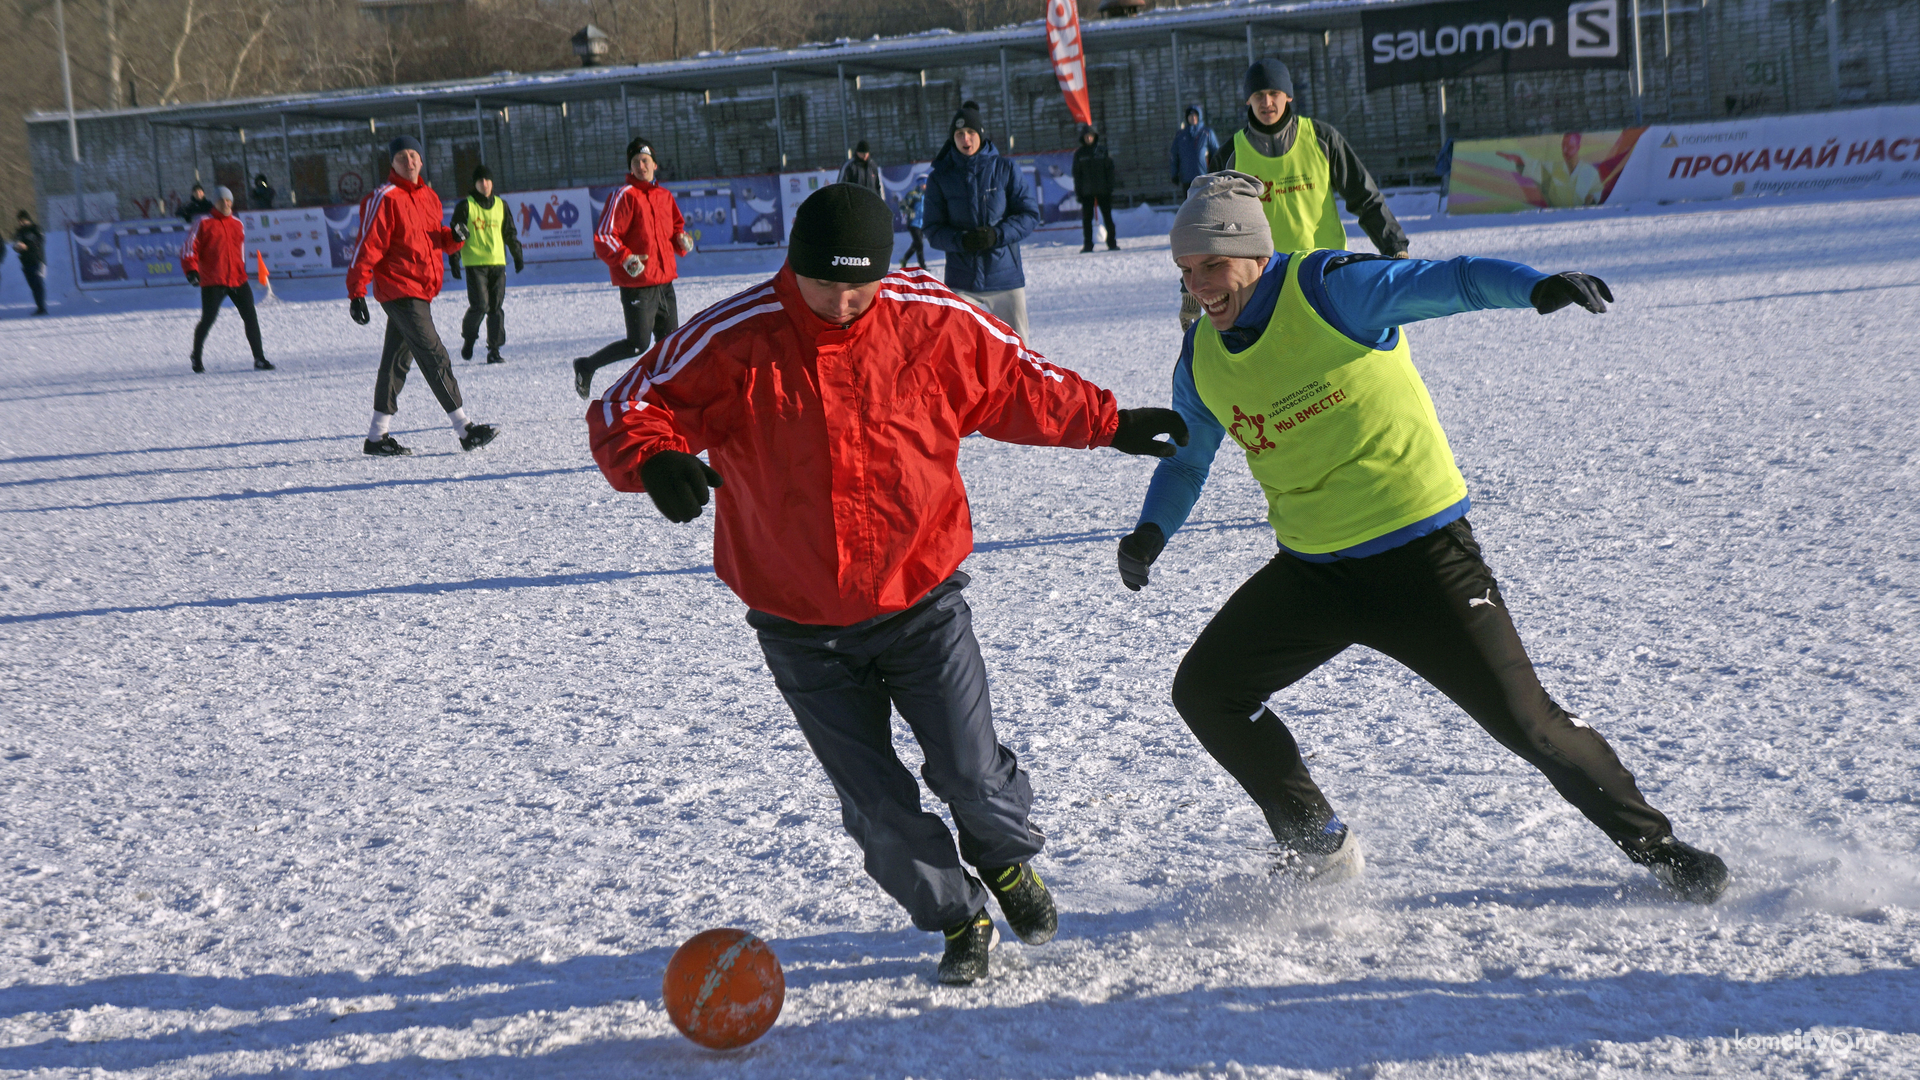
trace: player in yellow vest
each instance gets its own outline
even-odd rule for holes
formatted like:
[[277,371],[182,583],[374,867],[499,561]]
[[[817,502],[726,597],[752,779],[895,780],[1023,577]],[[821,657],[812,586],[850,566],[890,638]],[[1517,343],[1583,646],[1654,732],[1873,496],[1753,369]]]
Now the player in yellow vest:
[[1711,903],[1725,888],[1729,873],[1719,857],[1677,841],[1667,818],[1648,803],[1603,736],[1554,702],[1541,686],[1467,521],[1469,496],[1400,324],[1477,309],[1535,307],[1542,315],[1573,303],[1599,314],[1613,297],[1600,279],[1577,273],[1548,275],[1520,264],[1480,258],[1400,261],[1325,249],[1274,253],[1258,178],[1230,171],[1197,178],[1171,230],[1171,252],[1206,317],[1191,328],[1174,376],[1173,404],[1188,424],[1190,441],[1156,468],[1136,530],[1119,544],[1122,582],[1136,590],[1149,582],[1149,567],[1192,509],[1220,444],[1231,435],[1265,494],[1280,553],[1235,593],[1190,648],[1173,683],[1173,703],[1203,745],[1255,798],[1281,848],[1277,870],[1329,881],[1360,871],[1359,846],[1308,773],[1293,737],[1264,701],[1352,645],[1366,645],[1404,664],[1446,694],[1500,742],[1542,771],[1559,793],[1684,899]]
[[523,254],[510,209],[504,199],[494,198],[492,174],[486,164],[477,164],[472,173],[470,195],[456,205],[451,222],[466,225],[469,237],[460,251],[448,257],[453,277],[465,276],[470,304],[462,320],[462,358],[471,360],[481,321],[487,322],[487,364],[505,362],[499,351],[506,340],[503,309],[505,264],[510,253],[516,273],[523,271]]

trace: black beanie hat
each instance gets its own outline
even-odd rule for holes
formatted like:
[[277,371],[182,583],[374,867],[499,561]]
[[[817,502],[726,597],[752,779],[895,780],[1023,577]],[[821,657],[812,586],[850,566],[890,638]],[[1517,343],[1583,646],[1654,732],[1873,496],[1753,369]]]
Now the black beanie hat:
[[795,215],[789,245],[788,261],[797,276],[855,284],[877,281],[888,274],[894,245],[893,214],[881,197],[862,185],[835,183],[824,186],[802,202]]
[[1250,66],[1244,78],[1242,100],[1250,99],[1256,92],[1272,90],[1294,97],[1294,86],[1287,64],[1275,57],[1264,57]]
[[390,142],[387,155],[389,160],[405,150],[411,150],[419,154],[424,158],[424,149],[419,140],[412,136],[402,135],[395,138]]
[[642,154],[657,158],[649,142],[642,137],[634,137],[627,146],[625,160],[630,167],[633,157]]
[[862,139],[855,145],[854,150],[855,154],[862,153],[870,153],[870,147],[867,140]]
[[470,178],[470,185],[476,184],[482,180],[493,180],[493,175],[489,167],[485,163],[477,164],[472,171]]
[[964,128],[970,129],[984,136],[984,129],[978,105],[970,100],[965,102],[955,114],[950,124],[950,134]]

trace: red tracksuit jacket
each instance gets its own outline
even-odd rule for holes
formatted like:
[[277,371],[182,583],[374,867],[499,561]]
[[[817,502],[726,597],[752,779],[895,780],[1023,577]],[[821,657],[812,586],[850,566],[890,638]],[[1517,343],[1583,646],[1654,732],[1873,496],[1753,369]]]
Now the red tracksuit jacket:
[[788,266],[773,279],[709,308],[649,350],[587,413],[592,453],[616,490],[641,492],[640,464],[660,450],[706,451],[725,484],[715,490],[715,570],[751,608],[805,624],[841,626],[909,607],[952,573],[972,550],[971,521],[957,459],[961,439],[975,432],[1006,442],[1085,448],[1110,444],[1119,419],[1113,395],[1026,349],[1006,326],[961,299],[925,271],[898,271],[886,277],[873,305],[847,328],[825,322],[805,307]]
[[237,216],[213,213],[199,218],[193,224],[190,237],[182,252],[181,265],[183,272],[196,271],[200,274],[201,286],[237,287],[247,282],[244,254],[244,226]]
[[[672,238],[685,231],[684,219],[671,192],[628,173],[625,184],[610,196],[595,231],[595,254],[609,266],[612,284],[623,287],[653,286],[673,282],[677,277],[677,257]],[[628,276],[621,265],[630,254],[648,255],[639,277]]]
[[423,180],[410,184],[395,173],[360,204],[360,235],[346,282],[349,298],[364,297],[370,279],[376,301],[383,303],[396,299],[411,298],[431,301],[439,294],[443,278],[442,253],[457,251],[463,246],[442,223],[442,204],[436,192]]

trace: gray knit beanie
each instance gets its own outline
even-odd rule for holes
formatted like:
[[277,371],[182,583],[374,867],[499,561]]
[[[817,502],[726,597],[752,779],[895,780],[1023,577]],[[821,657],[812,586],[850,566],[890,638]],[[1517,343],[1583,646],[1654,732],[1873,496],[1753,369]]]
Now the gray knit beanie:
[[1271,232],[1261,201],[1263,181],[1235,170],[1199,175],[1191,182],[1186,199],[1176,214],[1170,235],[1171,255],[1176,260],[1188,254],[1212,254],[1248,258],[1266,258],[1274,254]]

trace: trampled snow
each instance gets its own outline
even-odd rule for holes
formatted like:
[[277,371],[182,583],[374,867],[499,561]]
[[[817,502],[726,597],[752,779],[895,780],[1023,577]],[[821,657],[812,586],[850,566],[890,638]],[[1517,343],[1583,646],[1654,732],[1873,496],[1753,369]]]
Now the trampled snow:
[[[1260,815],[1172,712],[1167,686],[1186,645],[1274,546],[1245,463],[1223,453],[1202,503],[1137,595],[1117,582],[1113,542],[1134,524],[1150,461],[969,439],[962,455],[978,531],[969,596],[989,665],[1002,736],[1032,773],[1062,933],[1043,948],[1002,943],[984,986],[947,989],[932,980],[938,951],[864,875],[824,780],[764,669],[741,605],[711,574],[711,517],[676,527],[599,478],[565,361],[618,335],[615,296],[586,266],[509,277],[507,365],[459,364],[471,416],[504,429],[486,450],[462,455],[416,373],[396,431],[414,458],[362,456],[380,329],[348,322],[338,280],[287,284],[261,314],[274,373],[253,373],[231,308],[212,332],[205,375],[189,374],[190,291],[70,299],[53,319],[24,320],[16,267],[6,267],[0,350],[0,1074],[37,1076],[642,1077],[1912,1076],[1920,1073],[1920,374],[1920,219],[1911,200],[1668,215],[1569,215],[1414,234],[1416,255],[1486,254],[1603,275],[1620,300],[1609,315],[1488,311],[1413,327],[1410,338],[1475,498],[1474,523],[1548,690],[1608,737],[1685,839],[1724,853],[1737,879],[1717,907],[1680,904],[1445,699],[1378,655],[1355,648],[1273,701],[1370,858],[1365,878],[1315,891],[1269,884]],[[1119,254],[1040,244],[1027,251],[1035,345],[1136,405],[1164,403],[1179,330],[1165,238],[1129,238]],[[720,925],[761,934],[784,962],[789,994],[779,1025],[745,1051],[707,1053],[674,1032],[658,998],[666,957],[687,936]],[[688,314],[760,277],[684,278]],[[450,341],[464,302],[455,284],[436,309]]]

